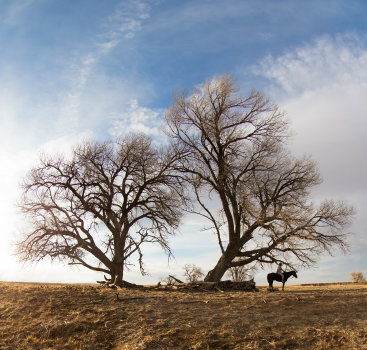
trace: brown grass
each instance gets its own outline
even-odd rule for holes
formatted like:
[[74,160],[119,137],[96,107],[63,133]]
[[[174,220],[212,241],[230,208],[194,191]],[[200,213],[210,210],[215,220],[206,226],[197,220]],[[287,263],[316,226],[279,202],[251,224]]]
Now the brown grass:
[[149,350],[170,349],[261,349],[265,350],[308,349],[318,350],[341,349],[356,350],[367,349],[367,285],[286,286],[286,292],[267,292],[265,287],[260,287],[258,292],[192,292],[137,290],[122,289],[117,291],[101,289],[94,285],[61,285],[12,283],[0,282],[0,349],[57,349],[68,350],[87,349],[91,350],[106,349],[126,350],[143,349]]

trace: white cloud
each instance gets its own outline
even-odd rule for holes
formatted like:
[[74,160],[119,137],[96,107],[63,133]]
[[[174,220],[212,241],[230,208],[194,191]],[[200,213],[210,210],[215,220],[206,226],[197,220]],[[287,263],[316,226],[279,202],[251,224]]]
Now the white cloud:
[[161,134],[160,129],[163,111],[150,109],[146,107],[139,106],[137,99],[133,99],[127,111],[119,114],[116,113],[110,116],[113,118],[112,127],[109,131],[112,136],[116,137],[125,135],[132,132],[142,132],[148,135],[154,136],[158,136]]
[[366,100],[367,92],[367,81],[365,71],[367,64],[367,52],[363,46],[363,40],[346,34],[335,39],[324,37],[316,41],[313,45],[309,44],[277,58],[266,58],[256,70],[270,81],[269,93],[277,99],[285,110],[291,122],[296,135],[291,146],[296,155],[307,153],[312,155],[319,161],[321,170],[330,192],[337,194],[354,192],[362,189],[366,190],[366,158],[364,152],[367,145],[367,104]]
[[296,153],[311,153],[319,163],[321,172],[324,178],[328,191],[337,194],[359,191],[366,187],[366,165],[365,150],[367,146],[366,132],[367,128],[367,107],[364,101],[367,89],[361,85],[350,83],[327,89],[323,88],[305,93],[300,96],[284,103],[284,107],[289,115],[296,133],[292,147]]

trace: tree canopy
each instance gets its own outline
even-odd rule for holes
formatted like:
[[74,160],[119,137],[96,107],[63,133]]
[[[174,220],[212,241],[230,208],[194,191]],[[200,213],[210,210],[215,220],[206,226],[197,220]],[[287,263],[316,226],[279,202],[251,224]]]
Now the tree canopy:
[[90,269],[106,273],[118,284],[122,284],[123,272],[131,256],[136,252],[139,256],[140,267],[143,273],[143,258],[141,248],[144,243],[158,243],[166,252],[171,253],[167,239],[178,226],[182,215],[181,207],[184,203],[180,182],[174,171],[174,165],[180,154],[173,149],[154,147],[150,139],[142,135],[135,135],[113,142],[84,142],[75,148],[70,159],[63,156],[43,156],[39,165],[31,170],[24,181],[23,188],[24,192],[20,206],[21,210],[29,220],[29,224],[18,246],[18,255],[25,261],[37,261],[46,258],[66,260],[73,265],[82,265]]

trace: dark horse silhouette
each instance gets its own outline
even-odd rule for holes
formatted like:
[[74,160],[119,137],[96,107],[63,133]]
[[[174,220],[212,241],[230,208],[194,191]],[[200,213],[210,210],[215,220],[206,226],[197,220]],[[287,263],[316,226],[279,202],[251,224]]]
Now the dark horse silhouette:
[[[269,284],[269,289],[272,291],[274,291],[273,284],[274,279],[275,281],[282,282],[282,280],[281,276],[277,273],[269,273],[267,276],[267,280]],[[284,281],[282,285],[282,291],[284,291],[284,285],[286,281],[287,281],[289,277],[293,276],[296,278],[298,277],[296,273],[296,271],[289,271],[283,273],[284,277]]]

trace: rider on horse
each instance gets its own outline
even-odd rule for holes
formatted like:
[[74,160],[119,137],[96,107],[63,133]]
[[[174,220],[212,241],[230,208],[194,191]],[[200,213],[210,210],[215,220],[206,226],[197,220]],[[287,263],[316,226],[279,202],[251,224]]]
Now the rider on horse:
[[282,279],[282,283],[284,283],[284,271],[282,267],[282,263],[279,263],[276,273],[280,275]]

